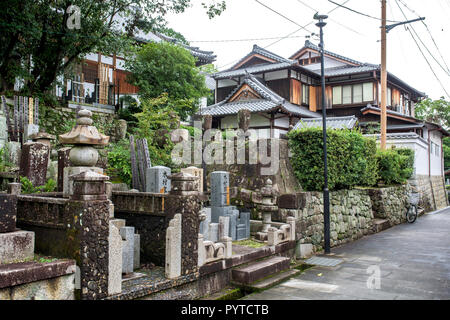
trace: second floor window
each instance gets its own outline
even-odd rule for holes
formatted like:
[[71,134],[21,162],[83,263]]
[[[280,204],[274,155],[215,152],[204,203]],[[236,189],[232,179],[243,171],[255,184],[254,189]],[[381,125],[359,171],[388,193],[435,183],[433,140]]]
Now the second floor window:
[[302,95],[301,93],[302,104],[309,105],[309,86],[304,84],[302,84]]
[[373,101],[373,83],[370,82],[366,83],[362,83],[350,85],[338,86],[334,86],[332,89],[332,101],[333,105],[348,104],[354,104]]

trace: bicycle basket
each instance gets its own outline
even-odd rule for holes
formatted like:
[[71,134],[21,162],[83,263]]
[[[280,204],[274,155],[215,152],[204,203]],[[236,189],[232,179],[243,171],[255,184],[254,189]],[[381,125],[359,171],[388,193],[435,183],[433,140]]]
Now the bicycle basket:
[[418,193],[411,193],[409,196],[409,201],[411,205],[418,205],[420,198],[420,194]]

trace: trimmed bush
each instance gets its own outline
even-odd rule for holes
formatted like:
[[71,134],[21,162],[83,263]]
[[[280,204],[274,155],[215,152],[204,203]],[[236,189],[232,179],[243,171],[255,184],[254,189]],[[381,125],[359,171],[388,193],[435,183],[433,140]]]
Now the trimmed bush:
[[[328,179],[328,186],[330,191],[335,190],[351,188],[355,186],[372,186],[377,183],[378,178],[376,144],[375,140],[364,137],[359,131],[351,130],[327,130]],[[307,191],[316,191],[323,190],[324,181],[323,156],[323,134],[321,128],[307,128],[300,130],[295,130],[288,133],[289,145],[293,154],[291,161],[296,175],[303,189]]]
[[390,149],[384,151],[378,150],[376,156],[378,160],[378,168],[380,179],[389,185],[394,184],[401,184],[406,182],[411,176],[413,172],[414,162],[414,151],[410,149],[406,148],[396,148]]

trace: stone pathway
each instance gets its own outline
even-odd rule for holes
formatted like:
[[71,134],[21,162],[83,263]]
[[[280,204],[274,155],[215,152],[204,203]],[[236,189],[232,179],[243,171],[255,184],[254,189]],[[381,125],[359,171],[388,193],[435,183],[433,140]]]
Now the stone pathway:
[[[450,207],[444,210],[422,216],[413,224],[401,224],[376,234],[368,236],[354,242],[332,249],[332,258],[341,258],[345,261],[334,267],[315,267],[308,269],[302,274],[290,280],[262,292],[249,295],[243,298],[247,300],[259,299],[266,300],[353,299],[385,299],[389,300],[404,299],[450,299]],[[380,289],[368,289],[368,279],[376,274],[377,268],[380,272]],[[376,279],[372,277],[369,285],[376,285]]]

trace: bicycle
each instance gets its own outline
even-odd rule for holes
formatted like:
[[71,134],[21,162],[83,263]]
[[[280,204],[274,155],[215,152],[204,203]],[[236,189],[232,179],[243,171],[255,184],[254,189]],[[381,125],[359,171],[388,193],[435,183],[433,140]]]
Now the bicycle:
[[411,193],[409,196],[409,207],[406,213],[406,219],[408,223],[413,223],[417,219],[418,213],[418,205],[420,197],[420,194],[418,193]]

